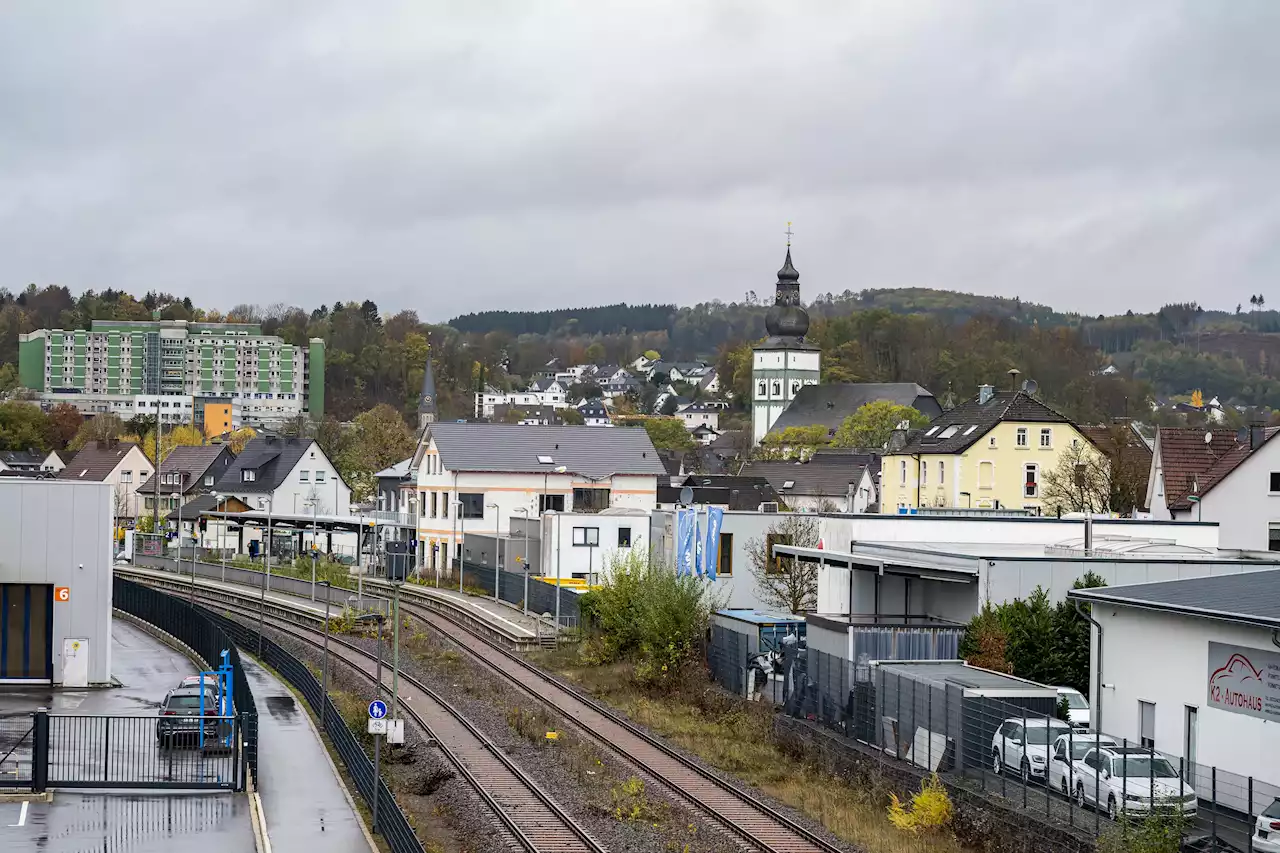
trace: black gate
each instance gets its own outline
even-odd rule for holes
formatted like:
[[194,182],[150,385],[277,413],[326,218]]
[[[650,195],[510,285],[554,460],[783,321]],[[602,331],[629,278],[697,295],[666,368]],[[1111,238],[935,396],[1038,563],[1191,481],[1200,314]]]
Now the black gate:
[[192,717],[53,715],[48,717],[48,786],[63,788],[206,789],[240,790],[244,768],[240,721],[234,717]]
[[30,789],[32,782],[32,764],[34,724],[32,714],[20,714],[0,716],[0,788],[19,788]]

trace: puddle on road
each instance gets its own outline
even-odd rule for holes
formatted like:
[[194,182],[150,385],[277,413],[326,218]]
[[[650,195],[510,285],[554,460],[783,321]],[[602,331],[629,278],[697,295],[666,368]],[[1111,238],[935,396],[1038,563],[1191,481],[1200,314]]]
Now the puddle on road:
[[264,699],[267,710],[275,717],[286,719],[291,719],[297,716],[298,712],[295,699],[292,695],[277,695],[275,696],[268,696]]

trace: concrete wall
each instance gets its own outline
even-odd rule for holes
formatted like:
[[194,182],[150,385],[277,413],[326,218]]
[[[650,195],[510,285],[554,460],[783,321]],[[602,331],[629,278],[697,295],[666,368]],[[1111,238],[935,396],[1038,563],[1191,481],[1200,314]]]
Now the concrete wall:
[[[1103,729],[1113,736],[1139,740],[1139,700],[1155,703],[1155,748],[1168,755],[1187,758],[1187,707],[1197,708],[1197,781],[1193,783],[1203,798],[1210,788],[1209,765],[1219,767],[1219,795],[1243,782],[1223,776],[1223,771],[1242,777],[1253,776],[1272,785],[1280,784],[1280,734],[1274,722],[1206,706],[1208,690],[1208,643],[1212,641],[1277,653],[1269,629],[1107,604],[1094,604],[1093,613],[1103,628]],[[1098,643],[1095,629],[1092,652],[1094,665],[1090,684],[1096,684]]]
[[0,550],[0,582],[41,584],[70,587],[70,601],[53,603],[53,645],[54,683],[63,682],[63,648],[65,639],[89,640],[90,648],[89,682],[104,683],[110,679],[110,650],[112,599],[112,552],[113,488],[110,484],[0,478],[0,541],[6,546]]

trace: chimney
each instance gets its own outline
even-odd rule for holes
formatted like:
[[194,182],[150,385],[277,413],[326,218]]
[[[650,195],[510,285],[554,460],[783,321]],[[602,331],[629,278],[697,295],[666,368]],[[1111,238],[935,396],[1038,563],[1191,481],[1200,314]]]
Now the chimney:
[[993,396],[994,392],[994,387],[987,384],[979,385],[979,404],[982,405],[989,403]]
[[893,429],[890,434],[887,448],[890,453],[903,450],[907,442],[907,429],[902,428],[900,423],[898,428]]
[[1011,368],[1007,373],[1010,378],[1010,390],[1015,391],[1019,390],[1018,379],[1020,372],[1017,368]]
[[1265,440],[1265,427],[1261,425],[1252,425],[1249,429],[1250,451],[1256,450],[1262,445]]

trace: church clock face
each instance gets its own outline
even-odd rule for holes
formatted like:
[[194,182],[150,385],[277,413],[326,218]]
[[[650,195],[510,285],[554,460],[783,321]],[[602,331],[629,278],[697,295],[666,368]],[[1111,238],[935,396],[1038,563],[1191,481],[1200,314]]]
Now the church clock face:
[[422,398],[422,403],[428,406],[433,404],[433,398],[429,395],[424,395]]

